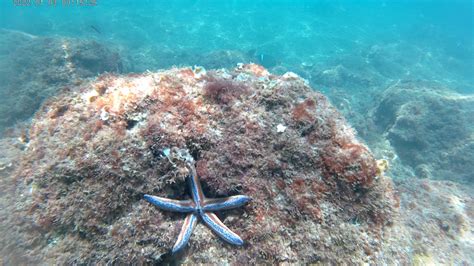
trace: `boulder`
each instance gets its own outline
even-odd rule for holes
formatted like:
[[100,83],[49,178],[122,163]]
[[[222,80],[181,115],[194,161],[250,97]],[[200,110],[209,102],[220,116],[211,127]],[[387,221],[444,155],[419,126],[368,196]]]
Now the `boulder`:
[[[250,64],[227,70],[206,71],[202,68],[178,68],[141,74],[120,75],[106,74],[65,91],[44,103],[32,122],[25,143],[26,148],[10,177],[1,179],[2,185],[8,193],[2,196],[9,202],[0,212],[6,219],[0,223],[2,229],[1,256],[6,263],[57,263],[62,264],[117,263],[133,264],[178,262],[191,264],[340,263],[383,263],[382,246],[385,230],[393,224],[399,203],[390,179],[384,176],[368,148],[357,139],[352,129],[324,95],[311,89],[306,82],[295,74],[273,75],[261,66]],[[245,245],[238,247],[227,244],[199,222],[189,243],[182,253],[173,256],[170,251],[180,230],[184,215],[160,210],[143,199],[144,193],[175,199],[190,199],[185,177],[188,173],[184,165],[165,159],[162,152],[168,148],[185,149],[192,156],[205,193],[209,197],[224,197],[239,194],[250,196],[253,200],[242,208],[216,213],[224,223],[243,238]]]
[[474,95],[463,95],[452,91],[434,82],[418,81],[402,81],[388,88],[382,95],[378,104],[373,113],[374,123],[387,138],[404,165],[411,167],[417,177],[450,180],[464,182],[472,182],[474,167],[473,163],[474,159]]

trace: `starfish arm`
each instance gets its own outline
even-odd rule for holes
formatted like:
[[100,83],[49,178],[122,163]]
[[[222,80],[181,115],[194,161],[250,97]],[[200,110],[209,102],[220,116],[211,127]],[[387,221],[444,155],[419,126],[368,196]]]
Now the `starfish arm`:
[[174,200],[145,194],[144,199],[163,210],[186,213],[195,211],[195,206],[193,202],[190,200]]
[[229,243],[231,244],[238,245],[243,245],[243,241],[237,234],[233,232],[226,226],[225,226],[215,214],[211,212],[203,212],[202,211],[201,216],[204,222],[218,235],[223,239]]
[[196,173],[195,167],[193,165],[189,165],[190,170],[191,174],[189,177],[190,185],[190,187],[193,199],[196,206],[202,206],[203,203],[205,198],[204,195],[200,182]]
[[210,199],[205,199],[203,206],[203,210],[206,211],[217,211],[230,209],[242,206],[251,200],[251,198],[247,196],[243,195],[237,195],[235,196],[228,197],[224,198]]
[[186,216],[177,240],[174,246],[173,245],[172,253],[175,253],[179,251],[186,246],[190,238],[194,228],[197,222],[197,218],[196,214],[192,213],[191,213]]

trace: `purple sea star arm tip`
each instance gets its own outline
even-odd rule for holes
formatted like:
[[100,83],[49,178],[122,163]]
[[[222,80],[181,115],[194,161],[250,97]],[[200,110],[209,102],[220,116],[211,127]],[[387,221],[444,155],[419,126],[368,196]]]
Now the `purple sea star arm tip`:
[[144,199],[161,209],[170,211],[186,213],[195,211],[194,210],[194,204],[192,201],[188,200],[174,200],[145,194]]
[[235,195],[237,196],[225,197],[227,198],[210,199],[206,199],[204,203],[203,210],[206,211],[217,211],[230,209],[242,206],[251,200],[251,198],[247,196],[243,195]]
[[176,242],[172,249],[173,254],[179,251],[186,246],[190,238],[194,228],[197,222],[197,218],[196,214],[192,213],[187,215],[182,226],[181,230],[179,234]]
[[220,220],[214,213],[202,212],[201,216],[204,222],[218,235],[223,239],[229,243],[231,244],[238,245],[240,246],[244,244],[244,242],[237,234],[232,231],[220,221]]

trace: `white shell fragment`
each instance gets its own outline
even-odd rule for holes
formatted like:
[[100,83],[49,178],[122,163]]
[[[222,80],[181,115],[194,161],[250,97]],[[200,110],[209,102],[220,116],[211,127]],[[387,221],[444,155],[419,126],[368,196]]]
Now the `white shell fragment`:
[[277,127],[277,131],[278,133],[282,133],[286,131],[285,130],[288,128],[282,124],[278,124]]

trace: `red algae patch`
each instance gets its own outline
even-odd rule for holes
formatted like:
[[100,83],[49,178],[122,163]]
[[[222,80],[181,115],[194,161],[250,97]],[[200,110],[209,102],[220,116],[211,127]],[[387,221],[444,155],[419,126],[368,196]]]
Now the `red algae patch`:
[[[353,130],[323,95],[309,87],[306,81],[291,73],[280,76],[270,74],[264,67],[252,65],[240,65],[235,69],[206,71],[201,68],[175,68],[158,72],[129,75],[106,74],[72,89],[48,101],[36,115],[30,128],[27,147],[12,175],[11,194],[19,195],[6,224],[22,220],[1,256],[21,256],[27,263],[115,263],[150,264],[176,260],[183,263],[240,264],[284,263],[379,263],[384,232],[393,222],[398,203],[389,178],[377,174],[376,162],[368,148],[357,140]],[[225,244],[198,225],[185,252],[174,258],[169,252],[181,226],[179,215],[160,211],[142,200],[144,194],[162,195],[170,198],[185,199],[189,197],[185,180],[186,170],[163,157],[163,150],[172,147],[187,149],[194,159],[206,196],[221,197],[243,194],[252,197],[252,202],[237,210],[217,213],[221,220],[243,238],[246,244],[238,248]]]

